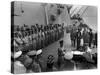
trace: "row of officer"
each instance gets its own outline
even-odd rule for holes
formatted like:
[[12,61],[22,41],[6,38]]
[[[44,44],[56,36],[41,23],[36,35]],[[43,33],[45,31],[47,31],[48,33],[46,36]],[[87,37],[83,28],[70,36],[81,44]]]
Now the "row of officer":
[[25,51],[30,50],[37,50],[45,47],[58,40],[63,37],[64,33],[63,29],[63,25],[60,24],[48,25],[45,26],[36,24],[36,25],[30,27],[26,26],[24,26],[17,28],[17,31],[14,31],[14,46],[20,48]]

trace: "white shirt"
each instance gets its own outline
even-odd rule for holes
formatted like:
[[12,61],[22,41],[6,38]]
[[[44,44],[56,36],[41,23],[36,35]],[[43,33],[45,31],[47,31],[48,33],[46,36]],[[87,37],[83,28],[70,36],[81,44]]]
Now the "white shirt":
[[87,48],[87,52],[91,53],[92,51],[88,46]]

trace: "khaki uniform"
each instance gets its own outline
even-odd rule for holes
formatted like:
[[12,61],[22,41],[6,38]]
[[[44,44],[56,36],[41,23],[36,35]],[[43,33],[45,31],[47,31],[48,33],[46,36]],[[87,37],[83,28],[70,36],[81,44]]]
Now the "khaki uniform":
[[43,31],[41,34],[41,48],[44,48],[45,44],[45,36]]
[[39,43],[38,38],[38,33],[35,34],[36,42],[36,50],[38,50],[38,41]]
[[33,44],[33,50],[36,50],[36,36],[35,32],[32,36],[33,42],[32,40]]
[[41,41],[42,37],[41,36],[41,32],[39,32],[38,35],[38,49],[42,48],[41,47]]

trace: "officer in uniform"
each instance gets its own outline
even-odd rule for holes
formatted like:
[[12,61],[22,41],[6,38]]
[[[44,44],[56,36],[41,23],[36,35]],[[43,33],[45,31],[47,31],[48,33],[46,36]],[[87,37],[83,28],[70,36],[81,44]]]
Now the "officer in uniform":
[[47,26],[45,26],[45,46],[49,45],[46,43],[48,43],[48,39],[47,30]]
[[53,43],[53,26],[51,26],[51,43]]
[[81,37],[81,33],[79,28],[78,27],[77,38],[77,50],[79,50],[80,46],[80,45],[81,39],[80,41]]
[[38,37],[38,49],[42,48],[41,47],[41,37],[42,39],[41,35],[41,31],[42,33],[41,28],[39,28]]
[[25,38],[24,36],[23,40],[25,44],[23,47],[23,49],[24,53],[28,52],[29,48],[29,38],[28,40],[29,37],[27,31],[24,31],[25,36],[24,34]]
[[33,47],[32,36],[32,29],[30,29],[29,32],[30,33],[29,37],[30,47],[29,45],[31,51],[32,49],[33,51]]
[[56,40],[56,23],[54,26],[54,43]]
[[56,42],[59,38],[59,27],[58,29],[59,25],[58,23],[56,26]]
[[89,36],[89,46],[90,48],[93,41],[93,36],[92,29],[90,29]]
[[41,34],[41,48],[44,48],[45,46],[45,40],[44,29],[42,25]]
[[50,45],[52,42],[52,23],[50,26]]
[[57,41],[57,24],[55,24],[55,41]]
[[38,27],[36,25],[35,27],[36,33],[35,31],[36,38],[35,36],[36,40],[36,50],[38,50]]
[[47,47],[49,44],[49,37],[50,39],[49,34],[49,25],[47,25]]
[[36,32],[34,28],[33,30],[32,33],[33,31],[32,38],[33,46],[33,50],[36,50]]
[[44,44],[45,42],[44,46],[46,46],[46,26],[44,26],[44,31],[45,41]]
[[53,25],[53,42],[55,42],[55,27]]

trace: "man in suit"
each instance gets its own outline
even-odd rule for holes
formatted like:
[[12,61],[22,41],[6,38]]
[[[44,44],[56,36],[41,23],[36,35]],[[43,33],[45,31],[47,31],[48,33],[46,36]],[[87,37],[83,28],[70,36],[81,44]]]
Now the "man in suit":
[[89,36],[89,46],[90,48],[93,41],[93,36],[92,29],[90,29]]
[[78,29],[77,36],[77,50],[79,50],[80,46],[81,38],[81,34],[80,29]]

